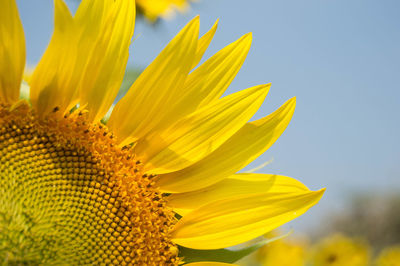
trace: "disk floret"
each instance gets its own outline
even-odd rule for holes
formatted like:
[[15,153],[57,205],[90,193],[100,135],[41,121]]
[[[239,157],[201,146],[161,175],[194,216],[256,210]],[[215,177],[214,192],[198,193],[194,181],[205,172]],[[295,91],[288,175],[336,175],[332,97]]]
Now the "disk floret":
[[130,147],[118,148],[112,134],[105,125],[89,123],[84,112],[77,110],[67,115],[61,115],[56,108],[52,114],[42,117],[37,116],[25,102],[20,102],[12,106],[0,106],[0,248],[0,260],[10,263],[54,264],[63,263],[76,264],[108,264],[123,265],[138,264],[145,265],[178,264],[176,246],[171,242],[169,232],[175,221],[173,212],[165,206],[165,198],[155,187],[154,176],[143,174],[142,164]]

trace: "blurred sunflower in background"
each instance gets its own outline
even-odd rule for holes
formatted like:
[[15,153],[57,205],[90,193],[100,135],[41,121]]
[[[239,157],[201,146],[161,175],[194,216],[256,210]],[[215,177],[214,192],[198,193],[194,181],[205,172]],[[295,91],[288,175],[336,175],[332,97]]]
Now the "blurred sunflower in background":
[[240,261],[240,265],[246,265],[251,266],[255,265],[266,266],[272,266],[276,265],[283,266],[370,266],[400,266],[400,245],[395,245],[387,246],[381,249],[377,249],[374,245],[365,240],[365,234],[361,237],[354,237],[338,233],[327,235],[321,239],[320,237],[310,240],[303,235],[290,235],[289,237],[276,235],[278,233],[274,231],[266,235],[267,239],[271,240],[251,255],[246,257]]
[[[197,0],[136,0],[136,7],[139,15],[143,15],[149,22],[154,23],[161,18],[168,19],[173,17],[178,12],[182,13],[188,11],[190,7],[190,2],[197,2]],[[79,1],[81,0],[76,0]]]
[[365,266],[369,265],[370,261],[370,247],[363,241],[359,239],[355,238],[350,238],[346,236],[340,234],[336,234],[321,240],[315,247],[312,253],[313,253],[311,261],[313,266]]
[[[258,250],[256,254],[255,254],[260,265],[265,266],[302,266],[306,265],[307,252],[308,244],[306,240],[298,238],[296,239],[288,237],[290,238],[285,238],[274,241],[264,246]],[[267,239],[271,233],[266,235]]]
[[199,17],[190,21],[143,72],[113,110],[107,124],[102,119],[111,108],[123,79],[135,23],[135,2],[118,0],[83,0],[73,17],[63,0],[55,0],[55,26],[53,36],[46,51],[29,80],[29,100],[20,100],[20,88],[25,62],[25,40],[15,0],[2,0],[0,4],[0,253],[0,261],[5,264],[138,265],[176,265],[185,261],[194,261],[181,250],[220,250],[255,238],[301,215],[318,202],[325,190],[311,191],[299,181],[285,176],[262,174],[235,174],[269,148],[285,130],[294,112],[295,98],[289,100],[273,113],[259,120],[248,122],[260,106],[268,92],[270,84],[257,86],[220,98],[243,64],[253,38],[248,34],[224,48],[201,65],[197,66],[215,33],[217,24],[199,39]]
[[193,0],[136,0],[136,3],[139,13],[143,14],[147,19],[153,22],[160,18],[168,18],[174,15],[175,11],[184,12],[189,9],[189,2],[193,2]]
[[396,246],[391,246],[387,247],[381,251],[376,261],[376,265],[379,266],[400,266],[400,245],[394,245]]

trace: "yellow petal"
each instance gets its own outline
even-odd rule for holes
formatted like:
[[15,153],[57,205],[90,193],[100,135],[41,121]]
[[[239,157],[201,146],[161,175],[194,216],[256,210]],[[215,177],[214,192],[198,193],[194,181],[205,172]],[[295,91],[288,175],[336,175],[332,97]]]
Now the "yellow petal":
[[197,163],[180,171],[162,175],[159,176],[158,185],[163,191],[173,193],[197,190],[215,183],[235,173],[240,170],[268,149],[279,137],[283,132],[289,123],[293,114],[295,108],[296,102],[295,98],[292,98],[271,114],[259,120],[247,124],[215,151]]
[[200,61],[212,40],[214,36],[218,26],[219,18],[214,24],[211,29],[200,38],[198,42],[196,54],[192,67],[195,67]]
[[316,192],[312,191],[295,193],[267,193],[222,200],[205,205],[193,211],[186,215],[176,224],[172,233],[172,237],[174,242],[179,245],[195,249],[215,249],[224,248],[248,241],[266,233],[290,221],[306,212],[309,208],[316,204],[322,196],[325,189]]
[[89,117],[93,120],[99,120],[107,111],[111,105],[119,89],[123,77],[128,56],[128,50],[133,31],[135,15],[135,9],[132,1],[112,0],[93,1],[89,0],[83,0],[74,19],[65,4],[62,0],[55,0],[55,29],[51,42],[31,79],[31,101],[40,114],[48,113],[56,107],[62,112],[66,112],[80,101],[82,107],[86,105],[90,108]]
[[295,179],[289,177],[269,174],[236,174],[225,179],[211,186],[198,190],[185,193],[172,194],[168,198],[168,204],[181,215],[185,215],[192,210],[215,201],[233,198],[240,196],[264,193],[288,193],[305,192],[309,190],[305,185]]
[[221,97],[239,71],[245,60],[249,51],[252,41],[252,34],[248,33],[218,52],[191,73],[185,85],[185,90],[186,94],[184,95],[187,104],[202,107]]
[[180,118],[193,112],[198,109],[219,99],[235,77],[242,65],[246,57],[251,45],[252,35],[250,33],[245,35],[235,42],[229,45],[217,53],[191,73],[188,77],[185,83],[184,88],[179,98],[177,98],[173,108],[164,117],[163,122],[160,126],[173,123]]
[[128,92],[117,104],[113,110],[108,125],[117,136],[122,145],[128,144],[137,140],[145,135],[155,127],[162,119],[164,114],[173,107],[175,102],[182,94],[183,85],[190,70],[193,62],[197,47],[199,27],[199,18],[196,17],[174,38],[153,62],[150,66],[147,67],[135,82]]
[[220,262],[195,262],[193,263],[189,263],[184,265],[191,266],[233,266],[237,264],[222,263]]
[[[134,1],[116,0],[111,0],[97,1],[94,5],[92,0],[87,0],[82,2],[81,6],[77,13],[76,18],[79,24],[82,24],[83,30],[82,37],[79,41],[80,52],[85,61],[84,63],[85,67],[82,73],[82,79],[79,86],[79,94],[81,105],[85,105],[89,112],[89,118],[94,121],[99,121],[107,112],[111,106],[118,92],[124,76],[129,53],[129,47],[133,35],[135,22],[135,6]],[[98,16],[101,12],[104,16]]]
[[71,14],[66,5],[62,0],[55,0],[55,26],[53,36],[45,53],[35,69],[30,82],[30,98],[33,106],[40,115],[51,112],[56,108],[64,113],[70,107],[76,96],[76,88],[78,77],[73,73],[76,73],[77,57],[76,27]]
[[212,152],[220,146],[234,134],[251,118],[261,105],[265,98],[270,88],[270,84],[253,87],[230,95],[229,95],[210,105],[205,107],[178,121],[165,130],[152,135],[137,144],[136,151],[143,159],[145,163],[145,169],[155,174],[171,172],[182,169],[200,160]]
[[21,82],[22,80],[22,76],[25,64],[25,42],[23,28],[19,16],[17,6],[15,0],[1,0],[0,3],[0,103],[7,104],[11,104],[18,101]]

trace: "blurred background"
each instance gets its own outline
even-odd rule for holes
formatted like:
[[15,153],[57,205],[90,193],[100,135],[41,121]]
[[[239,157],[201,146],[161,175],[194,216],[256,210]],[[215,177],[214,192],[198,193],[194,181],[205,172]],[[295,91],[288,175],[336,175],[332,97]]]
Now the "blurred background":
[[[230,0],[203,0],[192,3],[190,9],[170,19],[161,19],[153,23],[143,17],[137,21],[125,87],[132,83],[137,73],[151,62],[174,35],[195,15],[200,14],[201,22],[201,33],[205,33],[219,17],[220,21],[218,30],[206,54],[205,59],[247,32],[253,32],[253,44],[246,62],[226,93],[230,93],[255,85],[272,82],[272,86],[267,100],[254,118],[259,118],[273,111],[291,97],[297,96],[297,107],[292,122],[277,143],[245,170],[254,168],[272,159],[271,163],[257,172],[279,174],[295,177],[313,189],[328,188],[320,203],[303,216],[285,227],[283,233],[292,228],[298,233],[317,239],[338,231],[351,236],[361,236],[379,250],[383,246],[400,243],[400,87],[399,83],[400,71],[400,2],[395,0],[378,1],[368,0],[329,0],[283,1],[251,0],[246,1]],[[25,1],[18,1],[26,35],[28,64],[34,66],[40,58],[51,36],[53,25],[53,0]],[[72,0],[67,3],[73,11],[77,8],[77,2]]]

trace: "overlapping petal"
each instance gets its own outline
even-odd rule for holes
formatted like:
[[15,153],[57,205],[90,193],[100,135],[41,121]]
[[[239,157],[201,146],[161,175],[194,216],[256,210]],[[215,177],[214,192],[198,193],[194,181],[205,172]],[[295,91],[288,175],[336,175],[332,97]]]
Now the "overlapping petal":
[[[81,55],[80,57],[86,58],[85,67],[82,74],[82,79],[79,85],[79,96],[81,105],[86,106],[90,111],[89,116],[91,120],[98,121],[106,114],[116,97],[124,76],[129,54],[129,48],[134,31],[135,19],[135,6],[134,1],[116,0],[112,0],[94,1],[86,0],[80,6],[77,12],[76,17],[77,22],[83,26],[83,32],[79,44]],[[99,17],[98,14],[104,14]],[[92,25],[100,26],[98,28]]]
[[55,27],[52,39],[44,55],[38,65],[32,77],[31,84],[31,100],[34,107],[40,114],[50,113],[55,107],[63,113],[78,103],[90,109],[89,115],[91,120],[98,121],[103,117],[110,107],[118,91],[123,78],[128,57],[128,49],[133,34],[135,14],[133,1],[113,0],[94,1],[84,0],[80,6],[74,19],[64,2],[60,0],[55,0]]
[[267,174],[236,174],[225,179],[213,185],[199,190],[182,193],[173,194],[168,197],[168,205],[170,206],[181,215],[184,215],[193,210],[209,203],[224,199],[229,199],[248,195],[268,193],[268,194],[281,193],[296,193],[309,191],[309,189],[303,184],[295,179],[286,176]]
[[265,98],[269,90],[270,84],[253,87],[225,97],[214,103],[204,107],[178,121],[165,130],[154,134],[139,142],[135,149],[136,152],[141,155],[145,164],[145,169],[154,174],[166,173],[176,171],[185,168],[207,156],[220,146],[234,134],[251,118],[261,105]]
[[0,3],[0,103],[12,104],[19,99],[20,86],[25,64],[25,40],[21,21],[20,20],[15,0],[1,0]]
[[79,78],[75,70],[78,60],[77,40],[75,36],[78,29],[68,8],[62,0],[54,0],[55,8],[54,30],[52,38],[46,51],[41,60],[35,69],[30,81],[30,99],[33,106],[40,115],[51,112],[56,108],[63,112],[71,107],[71,105],[76,104],[76,88]]
[[224,178],[231,176],[244,167],[268,149],[280,136],[284,132],[292,117],[295,107],[296,101],[294,97],[281,106],[281,107],[271,114],[261,119],[247,124],[211,154],[195,164],[179,171],[162,175],[159,176],[158,184],[163,191],[173,193],[192,191],[200,189],[218,182]]
[[247,55],[251,45],[252,37],[250,32],[218,52],[196,69],[188,76],[183,89],[179,98],[176,99],[173,106],[163,114],[163,119],[158,128],[162,128],[174,122],[178,119],[199,109],[219,99],[228,87],[240,69]]
[[114,132],[122,145],[128,144],[141,138],[156,128],[166,113],[173,107],[176,100],[182,93],[184,83],[188,74],[191,69],[196,52],[199,32],[199,18],[196,17],[174,38],[153,62],[143,72],[138,78],[125,96],[118,102],[113,111],[109,120],[108,125]]
[[192,67],[194,67],[199,63],[207,49],[212,40],[217,29],[219,20],[217,20],[209,31],[204,34],[198,41],[197,49],[194,61],[193,62]]
[[231,199],[227,199],[214,202],[204,205],[184,216],[175,226],[172,237],[174,242],[183,246],[196,249],[215,249],[228,247],[245,242],[268,232],[301,215],[318,202],[325,189],[318,191],[309,191],[294,193],[271,193],[248,195]]
[[250,49],[252,41],[252,34],[248,33],[218,52],[191,73],[185,85],[185,93],[182,97],[182,101],[186,101],[190,105],[202,107],[221,97],[239,71],[245,60]]

